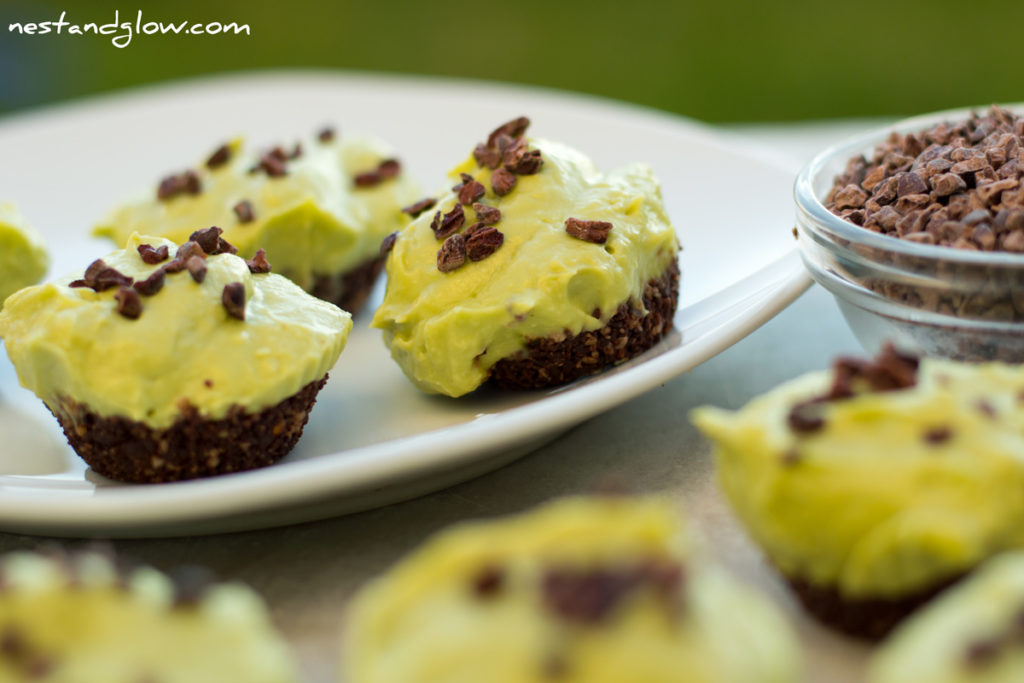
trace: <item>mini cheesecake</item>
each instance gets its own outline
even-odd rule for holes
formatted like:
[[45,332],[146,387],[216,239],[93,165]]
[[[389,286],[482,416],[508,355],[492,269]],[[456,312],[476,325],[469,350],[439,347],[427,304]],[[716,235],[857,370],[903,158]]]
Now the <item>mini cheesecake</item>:
[[325,130],[316,138],[289,149],[248,150],[239,138],[222,145],[195,167],[168,176],[146,194],[112,211],[95,229],[95,234],[111,238],[120,248],[132,233],[161,236],[182,243],[198,227],[215,225],[224,230],[225,239],[238,247],[241,256],[249,258],[261,247],[276,270],[315,295],[353,313],[361,308],[382,268],[381,241],[388,234],[402,227],[410,217],[400,211],[419,195],[415,184],[405,175],[392,150],[382,143],[364,138],[339,138]]
[[261,598],[241,584],[215,583],[204,570],[185,567],[169,576],[149,567],[128,568],[106,553],[95,551],[53,552],[14,552],[0,557],[0,681],[7,683],[142,683],[149,680],[164,683],[221,683],[229,681],[252,683],[298,683],[298,671],[288,647],[274,628]]
[[273,274],[262,250],[250,261],[237,256],[216,227],[195,232],[182,246],[161,238],[132,235],[126,247],[92,263],[85,270],[50,283],[23,289],[10,298],[0,314],[0,337],[23,385],[38,395],[58,419],[72,447],[98,473],[124,482],[160,482],[233,472],[271,464],[288,453],[299,439],[316,395],[343,348],[352,325],[349,314],[308,294],[283,276]]
[[510,519],[463,523],[438,535],[356,595],[345,630],[343,667],[351,683],[434,683],[441,680],[481,683],[678,683],[794,683],[801,680],[801,660],[788,624],[767,600],[706,563],[674,506],[661,499],[577,498],[563,500]]
[[47,269],[49,260],[45,245],[41,236],[29,223],[13,203],[0,201],[0,308],[8,296],[19,289],[36,283],[43,277]]
[[371,324],[381,329],[392,356],[411,380],[424,391],[457,397],[471,392],[489,380],[508,388],[530,389],[562,384],[638,355],[658,342],[672,326],[679,288],[678,241],[664,209],[658,181],[649,167],[637,164],[604,175],[585,156],[561,144],[525,136],[529,121],[522,117],[500,127],[450,174],[453,188],[410,207],[419,217],[384,244],[388,279],[385,297]]
[[944,593],[904,623],[872,657],[867,678],[869,683],[904,683],[908,681],[926,681],[930,683],[1012,683],[1024,680],[1024,552],[1018,551],[995,557],[961,584]]
[[871,640],[882,637],[909,613],[998,552],[1024,545],[1024,367],[995,363],[977,365],[912,357],[888,346],[874,361],[840,358],[831,372],[813,373],[780,386],[736,412],[707,407],[693,412],[693,423],[714,442],[719,483],[756,542],[792,585],[808,610],[833,627]]

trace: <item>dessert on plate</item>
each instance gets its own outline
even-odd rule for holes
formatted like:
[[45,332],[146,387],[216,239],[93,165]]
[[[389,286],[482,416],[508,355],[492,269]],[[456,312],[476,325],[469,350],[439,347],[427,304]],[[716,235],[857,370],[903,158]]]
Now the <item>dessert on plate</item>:
[[674,506],[662,499],[570,498],[510,519],[464,523],[439,534],[356,595],[344,635],[344,667],[351,683],[456,683],[522,683],[560,681],[567,683],[786,682],[799,680],[801,663],[789,625],[765,598],[729,578],[704,560]]
[[62,279],[21,290],[9,298],[0,314],[0,336],[22,384],[41,398],[59,421],[72,447],[99,474],[122,481],[159,482],[239,471],[270,464],[287,454],[299,439],[316,396],[344,346],[352,324],[349,314],[308,294],[286,278],[272,273],[262,249],[249,261],[236,255],[217,227],[196,231],[182,246],[158,237],[131,236],[125,247]]
[[46,272],[49,260],[45,245],[41,236],[27,221],[15,205],[10,202],[0,202],[0,308],[8,296],[19,289],[34,284],[40,280]]
[[945,592],[899,627],[891,637],[872,657],[868,678],[870,683],[902,683],[908,681],[927,681],[931,683],[1013,683],[1024,679],[1024,552],[1016,551],[992,559],[959,585]]
[[977,365],[912,357],[889,346],[874,361],[846,358],[838,360],[831,372],[817,372],[784,384],[735,412],[706,407],[693,412],[694,423],[714,442],[719,483],[755,541],[790,582],[808,610],[828,624],[860,637],[879,638],[919,605],[993,555],[1024,543],[1024,367],[995,363]]
[[262,247],[275,269],[315,295],[353,313],[362,307],[383,265],[379,246],[385,236],[403,226],[409,217],[401,209],[418,197],[416,185],[405,175],[392,150],[381,142],[362,138],[342,138],[326,128],[315,139],[288,149],[248,150],[238,138],[218,147],[205,161],[192,168],[167,176],[149,192],[113,210],[94,231],[111,239],[121,248],[132,233],[162,236],[180,244],[198,227],[216,225],[224,230],[225,239],[238,247],[241,257],[250,258]]
[[456,397],[471,392],[489,380],[511,388],[537,388],[565,383],[638,355],[658,342],[671,327],[679,293],[678,240],[664,209],[659,184],[648,166],[636,164],[603,175],[581,153],[557,143],[525,136],[529,121],[521,117],[499,127],[451,172],[452,189],[408,207],[418,218],[384,243],[388,279],[385,297],[371,324],[381,329],[391,354],[409,378],[424,391]]
[[148,567],[126,568],[107,553],[83,550],[66,553],[56,550],[49,552],[11,552],[0,559],[0,683],[141,683],[148,680],[163,683],[222,683],[229,680],[250,683],[293,683],[299,680],[297,668],[285,642],[272,625],[262,600],[249,588],[235,583],[215,583],[199,568],[184,568],[170,576]]

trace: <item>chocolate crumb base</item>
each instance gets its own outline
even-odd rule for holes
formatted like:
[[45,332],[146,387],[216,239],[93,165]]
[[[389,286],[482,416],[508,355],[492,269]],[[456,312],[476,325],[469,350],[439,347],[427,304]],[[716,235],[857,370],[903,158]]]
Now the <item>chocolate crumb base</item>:
[[525,350],[496,362],[489,378],[505,389],[535,389],[567,383],[579,378],[599,372],[610,365],[621,363],[653,347],[672,327],[678,300],[680,274],[677,261],[673,260],[660,277],[651,279],[645,287],[642,300],[647,313],[627,303],[620,306],[615,315],[601,328],[561,340],[547,338],[530,341]]
[[964,575],[960,574],[918,592],[899,598],[878,598],[852,599],[843,595],[833,586],[817,586],[798,578],[786,577],[788,583],[806,610],[822,623],[847,635],[872,642],[880,641],[887,635],[904,619],[944,590],[962,579]]
[[315,275],[311,293],[318,298],[333,303],[342,309],[354,315],[363,307],[371,292],[376,281],[383,269],[386,254],[369,260],[345,272],[329,275]]
[[273,464],[291,451],[300,437],[318,393],[327,381],[326,375],[279,403],[252,414],[234,405],[224,418],[216,420],[202,417],[194,407],[188,405],[174,424],[164,429],[154,429],[143,423],[118,416],[102,417],[72,399],[61,398],[59,410],[53,411],[73,449],[97,473],[114,480],[136,483],[158,483],[198,478],[258,468]]

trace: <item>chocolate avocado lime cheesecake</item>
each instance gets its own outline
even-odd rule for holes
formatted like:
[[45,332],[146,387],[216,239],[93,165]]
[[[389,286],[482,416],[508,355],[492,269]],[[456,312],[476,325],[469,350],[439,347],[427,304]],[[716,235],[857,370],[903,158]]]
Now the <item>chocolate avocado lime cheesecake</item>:
[[393,151],[382,142],[360,137],[343,137],[325,129],[317,138],[292,147],[249,150],[239,138],[220,146],[199,165],[165,177],[154,189],[111,212],[94,231],[113,240],[120,248],[132,233],[163,236],[180,244],[198,226],[219,225],[225,232],[225,239],[237,246],[242,257],[250,258],[262,247],[277,272],[290,278],[302,288],[353,313],[361,308],[383,266],[379,246],[385,236],[403,226],[410,217],[401,210],[419,195],[415,184],[407,177]]
[[24,289],[12,296],[0,313],[0,336],[22,384],[41,398],[59,421],[72,447],[96,472],[121,481],[160,482],[233,472],[270,464],[287,454],[299,439],[316,396],[344,346],[352,324],[349,314],[308,294],[286,278],[272,273],[262,249],[249,261],[236,255],[217,227],[198,231],[180,246],[162,238],[133,235],[125,248],[91,263],[86,269],[50,283]]
[[439,681],[472,681],[476,683],[678,683],[794,683],[800,679],[801,658],[788,624],[769,601],[708,563],[689,528],[672,503],[656,498],[569,498],[508,519],[462,523],[439,534],[357,594],[345,629],[343,667],[351,683],[433,683]]
[[263,601],[250,589],[238,583],[221,583],[199,568],[182,568],[166,574],[146,566],[132,566],[108,553],[92,550],[64,551],[49,549],[39,552],[17,551],[0,556],[0,681],[7,683],[144,683],[219,683],[230,681],[253,683],[295,683],[300,679],[293,656],[271,622]]
[[49,258],[41,235],[32,227],[14,204],[10,202],[0,202],[0,308],[8,296],[19,289],[36,283],[42,278],[47,269]]
[[693,414],[694,423],[714,442],[719,483],[756,542],[791,583],[809,611],[839,629],[868,638],[880,638],[911,611],[997,553],[1024,545],[1024,367],[995,363],[977,365],[913,357],[888,346],[875,360],[840,358],[831,372],[819,372],[788,382],[735,412],[703,407]]
[[637,163],[604,175],[581,153],[561,144],[525,136],[529,121],[522,117],[500,127],[451,173],[452,189],[410,207],[418,218],[384,243],[388,281],[385,297],[371,324],[381,329],[393,358],[416,385],[428,392],[461,397],[489,380],[511,388],[537,388],[565,383],[636,356],[657,343],[671,327],[678,297],[677,237],[664,209],[658,181],[649,167]]

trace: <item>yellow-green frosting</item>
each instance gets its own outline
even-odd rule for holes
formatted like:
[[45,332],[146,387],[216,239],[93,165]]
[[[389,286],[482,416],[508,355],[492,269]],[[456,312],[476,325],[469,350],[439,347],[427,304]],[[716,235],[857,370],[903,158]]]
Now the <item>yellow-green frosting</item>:
[[[824,428],[807,434],[795,433],[787,427],[787,414],[795,404],[827,392],[831,375],[818,372],[783,385],[734,412],[706,407],[693,412],[693,421],[714,443],[720,484],[755,540],[785,574],[837,589],[847,597],[899,597],[923,590],[969,569],[999,551],[1024,545],[1024,368],[996,363],[975,365],[923,359],[915,387],[896,391],[859,394],[852,398],[823,404]],[[946,430],[948,438],[929,439],[925,436]]]
[[[179,415],[182,401],[188,401],[204,416],[219,420],[236,404],[254,413],[296,394],[305,385],[324,376],[340,355],[352,325],[349,314],[306,293],[285,277],[274,274],[251,274],[243,258],[226,253],[206,258],[208,273],[200,285],[186,271],[167,275],[164,288],[155,295],[141,298],[144,309],[136,321],[118,314],[114,288],[101,292],[67,286],[83,274],[78,272],[49,283],[24,289],[10,297],[0,315],[0,334],[22,385],[36,393],[53,410],[64,396],[72,399],[102,416],[122,416],[159,428],[169,427]],[[172,258],[177,250],[173,243],[160,238],[132,235],[126,248],[104,257],[104,263],[139,281],[164,265],[145,265],[137,251],[138,244],[169,245]],[[222,303],[224,285],[243,282],[246,294],[245,321],[230,317]]]
[[31,226],[12,202],[0,202],[0,307],[9,295],[21,288],[37,283],[45,274],[49,261],[47,252],[41,235]]
[[962,583],[948,590],[905,622],[873,656],[868,675],[868,683],[905,683],[913,681],[932,683],[1018,683],[1024,679],[1024,647],[1021,639],[1024,610],[1024,553],[1018,551],[994,558]]
[[139,568],[121,577],[106,556],[87,552],[62,561],[27,552],[17,552],[0,559],[3,587],[0,591],[0,631],[5,643],[0,659],[0,683],[17,683],[42,680],[51,683],[141,683],[148,680],[163,683],[222,683],[229,681],[252,683],[292,683],[299,680],[297,667],[285,643],[274,629],[260,597],[240,584],[220,584],[210,587],[197,605],[174,607],[174,586],[166,576],[151,568]]
[[[209,170],[203,163],[196,168],[203,190],[197,195],[183,194],[162,202],[156,198],[155,186],[141,197],[113,211],[94,231],[122,246],[132,233],[162,236],[181,244],[193,231],[215,225],[223,229],[225,239],[239,248],[240,255],[249,257],[262,247],[276,270],[309,291],[316,275],[336,275],[377,257],[383,237],[404,226],[409,218],[400,209],[418,199],[418,187],[403,174],[372,187],[355,187],[355,175],[374,170],[382,160],[394,157],[390,149],[378,142],[362,139],[345,139],[325,143],[317,141],[305,144],[301,156],[286,163],[287,176],[270,177],[264,172],[248,172],[259,160],[259,152],[245,150],[240,139],[231,143],[232,156],[226,164]],[[242,223],[232,208],[243,199],[253,205],[255,221]]]
[[[354,600],[344,638],[344,667],[351,683],[540,683],[555,680],[565,683],[770,683],[799,680],[800,660],[790,630],[781,615],[763,598],[703,562],[674,506],[662,499],[571,498],[507,520],[465,523],[442,533],[362,591]],[[611,569],[649,560],[677,562],[684,566],[681,601],[666,610],[666,597],[645,589],[627,595],[603,618],[593,623],[568,623],[545,606],[541,592],[545,572],[553,567],[575,570]],[[493,567],[503,572],[501,587],[485,598],[474,592],[474,578]],[[561,674],[555,679],[550,676],[551,661],[558,661]]]
[[[495,195],[490,185],[491,170],[478,167],[472,156],[453,170],[451,180],[457,182],[460,171],[471,174],[488,189],[481,202],[499,208],[502,218],[494,227],[504,234],[504,244],[490,256],[445,274],[437,269],[437,253],[441,245],[429,226],[436,210],[448,213],[458,200],[454,191],[443,194],[436,205],[401,232],[387,261],[387,291],[371,325],[383,330],[386,344],[406,375],[424,391],[458,396],[471,392],[486,380],[492,365],[524,348],[528,340],[561,335],[570,336],[602,327],[625,301],[639,301],[648,280],[660,276],[679,251],[676,235],[665,212],[658,182],[649,167],[637,163],[603,176],[585,156],[565,146],[540,139],[530,139],[530,146],[541,150],[544,162],[537,174],[519,176],[515,188],[503,198]],[[605,245],[581,241],[566,233],[565,222],[568,217],[611,222],[613,226]],[[476,221],[473,209],[466,206],[466,227]]]

